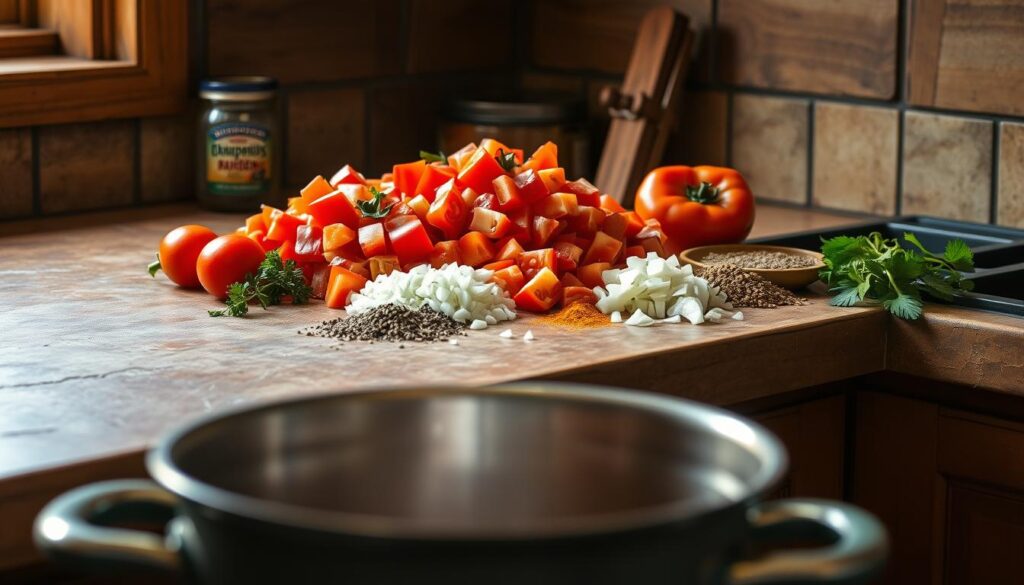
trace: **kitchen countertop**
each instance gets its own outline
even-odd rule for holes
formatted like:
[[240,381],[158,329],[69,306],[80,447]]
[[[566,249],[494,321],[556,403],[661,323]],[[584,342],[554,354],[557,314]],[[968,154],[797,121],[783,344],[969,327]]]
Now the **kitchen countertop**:
[[[825,297],[812,293],[806,306],[744,311],[747,320],[699,326],[682,325],[651,328],[605,327],[580,331],[557,329],[526,316],[509,325],[518,336],[510,341],[497,337],[504,324],[460,338],[460,344],[395,345],[352,343],[334,351],[334,341],[296,334],[300,328],[339,314],[321,305],[253,310],[249,319],[210,319],[205,311],[220,304],[202,292],[180,290],[162,276],[152,280],[144,272],[161,235],[183,223],[201,223],[225,232],[241,224],[239,216],[202,212],[189,205],[10,223],[0,241],[0,325],[7,350],[0,355],[0,517],[19,509],[32,509],[70,485],[138,469],[140,453],[164,431],[193,416],[242,403],[371,386],[423,384],[477,384],[540,378],[631,386],[726,405],[888,369],[1024,395],[1024,320],[953,307],[930,305],[923,321],[900,323],[876,308],[829,308]],[[852,223],[856,217],[761,205],[754,235],[761,236]],[[0,534],[0,559],[11,546],[13,557],[32,553]],[[531,328],[537,340],[527,344],[518,337]]]

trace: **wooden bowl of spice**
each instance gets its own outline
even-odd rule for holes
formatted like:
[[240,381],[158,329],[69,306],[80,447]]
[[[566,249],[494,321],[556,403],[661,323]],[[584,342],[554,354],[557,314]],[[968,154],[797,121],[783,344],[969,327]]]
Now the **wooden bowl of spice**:
[[680,255],[680,260],[693,266],[696,271],[715,265],[731,264],[758,275],[775,284],[791,290],[797,290],[807,286],[818,280],[818,271],[824,267],[822,254],[814,251],[788,247],[764,245],[742,244],[728,244],[696,247],[683,251]]

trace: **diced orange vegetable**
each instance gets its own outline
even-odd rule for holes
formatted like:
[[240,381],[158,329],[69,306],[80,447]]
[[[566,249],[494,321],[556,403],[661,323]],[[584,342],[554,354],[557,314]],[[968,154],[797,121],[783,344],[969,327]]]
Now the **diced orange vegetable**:
[[594,207],[600,206],[600,190],[584,178],[581,178],[567,183],[561,189],[561,191],[572,193],[576,195],[579,205],[584,205]]
[[276,216],[270,225],[267,235],[267,239],[280,242],[285,242],[287,241],[294,242],[296,237],[296,229],[305,223],[298,217],[282,213]]
[[599,207],[609,213],[619,213],[627,211],[621,204],[610,195],[605,194],[600,196],[600,203]]
[[486,151],[493,157],[498,155],[499,151],[510,152],[513,150],[501,142],[491,138],[484,138],[481,142],[479,148]]
[[331,308],[341,309],[345,307],[351,294],[362,289],[368,281],[365,277],[355,273],[340,266],[332,266],[325,301],[326,305]]
[[493,189],[493,180],[505,173],[504,169],[500,166],[493,156],[480,147],[457,175],[460,183],[471,188],[481,194],[489,192]]
[[635,212],[631,211],[628,211],[623,214],[627,220],[625,234],[626,238],[635,238],[645,226],[644,220]]
[[497,200],[499,209],[504,212],[510,211],[522,207],[525,203],[521,196],[515,180],[511,177],[507,175],[501,175],[492,181],[493,191]]
[[463,264],[475,267],[479,267],[493,259],[495,255],[495,251],[492,243],[489,238],[480,232],[472,231],[462,236],[459,240],[459,255]]
[[612,264],[605,262],[600,262],[581,266],[577,271],[577,276],[584,286],[592,288],[605,285],[602,276],[603,272],[612,268]]
[[316,267],[310,279],[310,285],[312,290],[311,294],[311,298],[318,299],[324,299],[326,294],[330,279],[331,267],[325,264]]
[[474,203],[479,196],[479,194],[472,188],[467,187],[461,190],[461,196],[466,206],[467,210],[473,207]]
[[559,226],[558,221],[538,215],[533,218],[532,227],[532,236],[531,243],[533,248],[540,248],[546,245],[553,237]]
[[418,195],[417,196],[407,201],[406,204],[414,215],[425,221],[431,204],[424,195]]
[[421,221],[414,215],[401,216],[403,217],[389,219],[385,225],[392,250],[399,259],[402,265],[419,262],[429,257],[433,250],[434,245]]
[[461,170],[466,162],[470,159],[477,149],[477,145],[471,142],[447,157],[448,163],[457,172]]
[[387,275],[400,268],[400,264],[398,256],[388,255],[378,256],[368,259],[368,264],[370,272],[370,276],[371,280],[375,280],[380,274]]
[[517,239],[510,239],[500,248],[496,258],[499,260],[509,259],[514,260],[518,258],[524,251],[524,249]]
[[625,240],[628,220],[622,213],[612,213],[606,216],[601,231],[616,239]]
[[581,280],[571,272],[567,272],[561,276],[560,281],[564,287],[575,287],[584,286]]
[[565,242],[559,242],[554,245],[554,249],[558,271],[574,271],[578,266],[583,253],[583,249],[573,243]]
[[363,277],[369,279],[370,273],[368,266],[368,261],[364,260],[353,260],[346,258],[338,257],[330,262],[330,267],[339,266]]
[[264,223],[268,228],[272,223],[274,218],[283,213],[283,211],[271,206],[265,205],[261,205],[261,213],[263,217]]
[[540,270],[537,274],[524,285],[514,297],[517,308],[534,312],[543,312],[548,310],[561,300],[561,284],[553,271],[546,267]]
[[522,253],[517,259],[517,263],[527,279],[530,279],[542,269],[545,268],[555,271],[557,267],[555,252],[553,248],[545,248],[543,249],[530,251]]
[[582,264],[588,264],[604,262],[613,263],[618,256],[623,247],[622,241],[612,237],[601,231],[596,233],[592,244],[588,250]]
[[493,274],[491,280],[503,288],[510,296],[514,296],[522,287],[525,283],[525,277],[518,265],[514,264],[497,271]]
[[455,177],[455,170],[447,166],[427,165],[424,170],[416,187],[414,193],[408,193],[410,197],[414,195],[422,195],[429,201],[435,200],[435,191],[443,184]]
[[427,166],[425,160],[419,160],[413,162],[394,165],[393,169],[394,185],[396,194],[405,194],[411,197],[416,195],[416,188]]
[[261,230],[257,230],[247,234],[247,237],[254,240],[263,248],[264,252],[268,252],[277,248],[278,244],[265,238],[265,233]]
[[298,227],[296,232],[295,251],[299,262],[305,263],[318,262],[323,262],[323,244],[322,229],[315,226],[303,225]]
[[295,215],[307,212],[307,205],[301,196],[297,197],[292,197],[287,199],[288,204],[286,212]]
[[255,231],[266,231],[267,227],[264,221],[262,213],[250,216],[246,219],[245,234],[250,234]]
[[484,265],[482,268],[488,270],[496,271],[501,270],[508,267],[516,264],[515,260],[509,259],[505,259],[503,260],[497,260]]
[[539,170],[537,174],[543,183],[549,193],[558,192],[566,182],[564,169],[560,167]]
[[301,197],[304,202],[308,204],[325,195],[335,190],[322,176],[317,175],[307,186],[300,190]]
[[347,244],[356,240],[357,236],[356,231],[342,223],[338,223],[329,225],[323,228],[323,250],[326,252],[333,252],[340,249]]
[[358,227],[359,221],[359,214],[355,206],[342,189],[338,189],[327,194],[308,204],[309,215],[313,218],[313,224],[322,227],[337,223],[342,223],[352,228]]
[[436,244],[429,258],[430,265],[435,268],[439,268],[447,264],[460,264],[459,249],[459,243],[457,240],[441,241]]
[[651,237],[638,240],[641,246],[648,252],[655,252],[660,257],[665,258],[669,257],[661,240],[655,237]]
[[387,244],[384,226],[379,223],[372,223],[359,228],[358,233],[358,238],[359,244],[365,257],[370,258],[387,253]]
[[539,173],[541,170],[554,168],[558,167],[557,146],[552,142],[548,141],[544,145],[540,146],[522,166],[522,170],[531,169]]
[[598,299],[592,289],[584,286],[563,286],[562,306],[568,306],[575,302],[582,302],[590,304],[596,304]]
[[606,213],[602,210],[598,208],[586,206],[579,206],[577,215],[571,222],[571,228],[580,234],[591,235],[602,229],[606,218]]
[[569,216],[574,216],[578,214],[578,207],[576,195],[571,193],[555,193],[534,204],[533,209],[535,214],[554,219],[557,219]]
[[465,226],[467,214],[467,206],[455,181],[453,178],[437,189],[435,199],[430,205],[426,217],[426,222],[440,230],[446,238],[454,240],[462,233]]
[[336,189],[342,184],[354,184],[365,185],[366,181],[365,177],[351,165],[346,164],[333,175],[329,182],[332,187]]
[[492,239],[499,239],[505,236],[512,229],[513,225],[507,216],[500,212],[478,207],[474,208],[468,229],[482,233]]

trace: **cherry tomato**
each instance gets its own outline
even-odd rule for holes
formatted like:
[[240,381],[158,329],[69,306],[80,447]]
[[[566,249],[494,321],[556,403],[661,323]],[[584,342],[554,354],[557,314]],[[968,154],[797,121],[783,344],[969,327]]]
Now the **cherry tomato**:
[[256,272],[265,255],[262,247],[252,239],[239,234],[228,234],[217,238],[206,244],[199,256],[196,266],[199,281],[207,292],[219,298],[226,298],[228,288],[232,283],[244,281],[247,274]]
[[159,261],[160,267],[171,281],[184,288],[198,288],[200,284],[196,265],[204,246],[217,237],[215,233],[207,227],[196,225],[186,225],[174,229],[164,236],[159,245]]

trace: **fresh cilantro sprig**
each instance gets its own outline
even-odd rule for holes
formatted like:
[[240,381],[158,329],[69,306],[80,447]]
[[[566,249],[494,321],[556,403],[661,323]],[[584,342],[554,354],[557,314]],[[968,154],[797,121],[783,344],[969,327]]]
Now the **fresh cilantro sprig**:
[[874,232],[867,236],[840,236],[823,241],[822,250],[826,267],[818,274],[834,294],[830,302],[834,306],[852,306],[858,304],[880,304],[891,313],[903,319],[917,319],[923,311],[922,292],[940,299],[951,300],[957,291],[973,289],[973,282],[963,278],[962,272],[974,271],[973,254],[968,246],[961,240],[950,241],[941,257],[926,249],[914,234],[905,232],[904,239],[912,248],[903,248],[896,239],[884,239],[881,234]]
[[256,300],[265,310],[268,306],[280,304],[284,296],[290,296],[293,304],[303,304],[307,302],[312,292],[311,288],[306,284],[303,272],[293,259],[283,262],[278,251],[273,250],[268,252],[255,274],[248,274],[243,282],[236,282],[229,286],[225,309],[208,311],[211,317],[229,316],[244,317],[248,312],[249,303]]
[[507,172],[513,172],[517,165],[515,153],[511,151],[507,152],[500,147],[495,158],[499,165]]
[[357,205],[363,216],[373,218],[383,218],[387,216],[394,204],[395,203],[382,207],[383,198],[388,194],[380,191],[373,186],[369,186],[369,190],[374,199],[366,201],[357,201]]
[[445,163],[447,162],[447,158],[444,152],[440,151],[437,153],[421,150],[419,152],[419,157],[428,163],[432,163],[436,162]]

